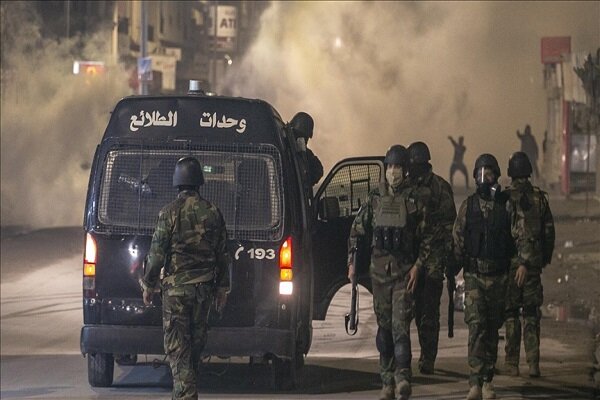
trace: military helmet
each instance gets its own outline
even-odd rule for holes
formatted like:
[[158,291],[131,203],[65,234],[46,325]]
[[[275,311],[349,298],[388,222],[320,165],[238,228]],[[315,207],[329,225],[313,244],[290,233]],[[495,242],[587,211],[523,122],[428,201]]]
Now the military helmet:
[[197,159],[193,157],[183,157],[178,160],[176,164],[173,176],[173,187],[186,186],[200,186],[204,184],[204,179],[201,165]]
[[486,153],[479,156],[475,162],[475,166],[473,170],[473,178],[477,179],[477,170],[486,167],[491,168],[494,173],[495,173],[497,178],[501,176],[500,169],[496,158],[490,154]]
[[408,153],[406,148],[400,144],[396,144],[391,146],[386,153],[384,161],[385,165],[394,164],[398,164],[404,167],[408,164]]
[[430,152],[428,146],[423,142],[419,141],[411,144],[408,148],[408,152],[410,164],[423,164],[428,163],[431,159]]
[[304,112],[297,112],[289,123],[289,124],[294,130],[296,137],[302,137],[306,139],[312,138],[313,134],[314,122],[312,117],[308,114]]
[[507,173],[509,177],[514,178],[530,177],[532,173],[532,166],[528,157],[524,152],[519,151],[512,154],[509,160]]

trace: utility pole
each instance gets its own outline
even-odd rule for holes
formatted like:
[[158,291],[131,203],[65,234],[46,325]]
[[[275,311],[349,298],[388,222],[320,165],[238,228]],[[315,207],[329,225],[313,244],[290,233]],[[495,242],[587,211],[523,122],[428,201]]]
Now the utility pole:
[[[148,25],[147,18],[147,1],[143,0],[141,2],[141,29],[140,52],[141,59],[145,59],[147,56],[147,29]],[[148,82],[145,76],[142,76],[142,79],[140,79],[140,84],[139,86],[141,95],[148,95]]]

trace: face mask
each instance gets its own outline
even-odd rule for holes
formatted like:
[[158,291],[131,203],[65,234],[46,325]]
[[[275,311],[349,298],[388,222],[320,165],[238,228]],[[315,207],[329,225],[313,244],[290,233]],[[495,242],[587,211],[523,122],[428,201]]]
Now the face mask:
[[394,188],[398,187],[402,182],[403,180],[403,169],[400,167],[388,167],[386,170],[386,179],[389,185]]

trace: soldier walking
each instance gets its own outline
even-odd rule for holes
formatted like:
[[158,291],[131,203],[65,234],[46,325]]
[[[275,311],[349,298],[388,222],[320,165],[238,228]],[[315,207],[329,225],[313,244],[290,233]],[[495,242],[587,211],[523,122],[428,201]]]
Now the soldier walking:
[[500,191],[498,180],[501,174],[496,158],[490,154],[482,154],[477,158],[473,172],[478,190],[461,204],[453,230],[456,258],[464,268],[465,292],[465,302],[464,317],[469,329],[468,352],[468,362],[470,369],[468,400],[491,399],[495,398],[495,391],[492,383],[497,356],[498,332],[504,321],[504,316],[508,269],[511,257],[514,253],[514,243],[511,233],[511,223],[515,214],[510,208],[507,194]]
[[428,256],[429,246],[428,238],[424,235],[426,207],[413,194],[409,183],[406,178],[408,158],[406,149],[400,145],[394,145],[387,151],[384,162],[386,166],[386,184],[370,193],[366,203],[362,206],[352,225],[349,242],[349,268],[348,277],[353,280],[355,273],[353,255],[360,239],[365,239],[371,243],[372,253],[370,269],[373,293],[373,304],[378,326],[376,345],[380,355],[380,373],[383,385],[380,396],[382,400],[400,399],[407,400],[411,394],[411,360],[410,323],[413,317],[414,308],[414,300],[413,296],[424,261]]
[[451,186],[444,179],[432,172],[432,167],[429,162],[431,158],[428,146],[422,142],[415,142],[408,147],[409,161],[409,178],[415,194],[426,205],[429,217],[425,234],[430,237],[431,252],[421,272],[415,295],[415,323],[417,328],[421,352],[419,363],[419,371],[423,374],[429,375],[434,373],[434,367],[438,349],[440,325],[440,301],[443,290],[443,282],[445,273],[455,273],[447,271],[455,269],[450,261],[454,259],[452,252],[452,230],[456,215],[456,210]]
[[543,290],[541,280],[541,274],[544,267],[551,262],[555,238],[554,224],[546,193],[530,183],[529,179],[532,173],[532,166],[527,155],[523,152],[516,152],[509,158],[508,175],[513,180],[507,192],[513,209],[516,210],[515,219],[512,224],[513,235],[517,241],[518,253],[512,258],[509,276],[506,303],[506,317],[505,374],[512,376],[519,376],[519,368],[521,333],[520,313],[524,324],[522,333],[530,377],[539,377],[541,306],[543,302]]
[[144,304],[150,305],[159,282],[160,271],[164,268],[164,276],[160,284],[162,290],[164,345],[173,376],[173,387],[172,400],[194,400],[198,398],[196,379],[203,349],[206,345],[209,312],[214,296],[216,309],[220,313],[225,305],[229,288],[229,257],[226,247],[226,226],[222,215],[218,208],[200,196],[197,189],[204,183],[201,165],[196,158],[184,157],[177,162],[173,177],[173,186],[178,188],[178,197],[160,211],[150,250],[147,256],[142,286]]

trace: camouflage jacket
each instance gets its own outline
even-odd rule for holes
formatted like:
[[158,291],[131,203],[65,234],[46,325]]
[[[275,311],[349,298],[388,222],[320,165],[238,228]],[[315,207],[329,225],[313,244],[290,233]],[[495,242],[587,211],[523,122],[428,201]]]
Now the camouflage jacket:
[[427,228],[424,234],[430,236],[431,248],[431,254],[428,259],[426,265],[429,275],[439,279],[443,279],[443,274],[446,273],[445,268],[454,268],[454,259],[452,233],[454,222],[456,218],[456,209],[452,189],[448,182],[439,176],[430,171],[426,174],[410,180],[415,194],[419,198],[421,202],[427,205],[428,215]]
[[513,268],[523,265],[528,269],[528,273],[533,274],[541,273],[542,268],[551,262],[555,239],[555,232],[552,214],[548,202],[547,193],[532,185],[526,177],[513,180],[507,191],[510,197],[510,202],[515,211],[513,220],[511,224],[512,234],[516,241],[517,247],[517,254],[513,258],[511,264]]
[[[480,258],[474,259],[467,254],[465,239],[466,235],[467,213],[469,198],[466,198],[460,206],[453,228],[454,254],[460,268],[473,268],[473,263],[477,263],[477,269],[481,271],[492,271],[505,269],[508,273],[507,265],[501,265],[504,261],[489,259],[484,259]],[[478,198],[479,206],[484,217],[488,219],[488,216],[495,206],[502,204],[491,200],[486,200],[475,194]],[[513,221],[515,213],[511,206],[510,201],[506,201],[505,206],[510,220]],[[507,254],[507,258],[511,258],[511,254]],[[509,247],[514,248],[511,242]]]
[[219,287],[229,287],[229,266],[230,260],[226,245],[226,226],[222,215],[218,208],[200,196],[196,191],[187,190],[179,193],[176,200],[166,206],[160,211],[157,224],[152,240],[151,247],[146,260],[145,274],[142,280],[142,287],[147,288],[156,288],[161,270],[164,266],[165,275],[162,281],[163,286],[178,286],[186,284],[213,281],[213,278]]
[[[417,245],[416,256],[416,261],[408,263],[403,255],[383,250],[374,249],[373,229],[376,224],[376,211],[382,199],[382,190],[389,190],[388,186],[373,190],[369,195],[367,200],[360,209],[352,225],[349,240],[348,264],[352,263],[353,252],[357,245],[360,236],[369,241],[373,250],[370,269],[372,279],[384,280],[402,278],[413,265],[420,269],[424,266],[430,253],[430,237],[424,235],[426,228],[426,205],[415,196],[409,182],[405,182],[393,193],[394,200],[401,199],[407,204],[411,205],[415,223],[415,232],[411,232]],[[406,211],[411,214],[411,209]]]

